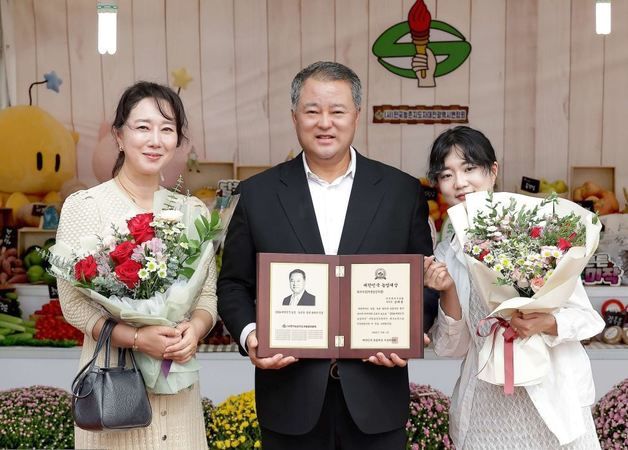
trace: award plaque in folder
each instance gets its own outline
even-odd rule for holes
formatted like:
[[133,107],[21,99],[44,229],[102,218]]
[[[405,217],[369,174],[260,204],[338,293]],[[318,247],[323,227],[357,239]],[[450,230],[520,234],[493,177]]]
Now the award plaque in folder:
[[258,356],[265,357],[280,353],[284,355],[306,358],[366,358],[380,351],[387,355],[393,352],[403,358],[423,358],[423,255],[328,255],[259,253],[258,257],[257,290],[257,322]]

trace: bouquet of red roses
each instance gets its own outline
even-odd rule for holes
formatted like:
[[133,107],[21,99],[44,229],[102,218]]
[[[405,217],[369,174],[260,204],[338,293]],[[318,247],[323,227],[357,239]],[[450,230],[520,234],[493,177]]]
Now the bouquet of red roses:
[[199,240],[189,239],[186,233],[186,225],[182,222],[183,214],[175,210],[164,210],[155,215],[151,213],[142,213],[129,218],[122,227],[113,225],[111,234],[103,237],[94,249],[74,263],[73,274],[75,285],[93,290],[108,297],[112,295],[137,299],[149,299],[159,293],[163,293],[175,282],[180,279],[189,279],[194,270],[189,263],[199,257],[202,246],[207,242],[213,240],[219,230],[220,219],[217,210],[212,213],[211,220],[202,215],[196,219],[195,227],[199,235]]
[[[114,223],[104,235],[92,235],[81,238],[81,249],[72,249],[61,241],[52,247],[48,258],[54,275],[70,281],[89,297],[101,305],[113,316],[135,326],[152,325],[173,326],[186,318],[199,296],[219,242],[226,231],[226,227],[238,197],[233,195],[226,208],[214,210],[209,214],[204,204],[197,199],[162,190],[155,193],[154,204],[156,213],[137,214],[119,223]],[[199,365],[195,359],[183,365],[163,363],[138,352],[136,358],[145,380],[147,388],[156,393],[175,393],[197,381]]]

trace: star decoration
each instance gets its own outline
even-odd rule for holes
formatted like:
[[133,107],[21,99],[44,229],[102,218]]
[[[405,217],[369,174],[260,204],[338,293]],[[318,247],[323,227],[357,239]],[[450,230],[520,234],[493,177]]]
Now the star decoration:
[[62,79],[58,77],[58,76],[54,70],[51,71],[51,72],[44,74],[44,78],[46,83],[46,87],[58,93],[59,93],[59,86],[63,83]]
[[185,67],[178,69],[174,70],[171,72],[173,79],[173,86],[177,87],[180,89],[186,89],[188,84],[193,78],[189,74]]

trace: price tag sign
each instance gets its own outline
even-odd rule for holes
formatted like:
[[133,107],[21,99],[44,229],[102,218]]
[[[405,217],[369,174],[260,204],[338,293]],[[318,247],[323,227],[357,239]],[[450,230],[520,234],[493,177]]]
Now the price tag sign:
[[528,192],[534,193],[538,193],[540,189],[540,182],[539,180],[523,176],[522,178],[521,185],[521,190]]

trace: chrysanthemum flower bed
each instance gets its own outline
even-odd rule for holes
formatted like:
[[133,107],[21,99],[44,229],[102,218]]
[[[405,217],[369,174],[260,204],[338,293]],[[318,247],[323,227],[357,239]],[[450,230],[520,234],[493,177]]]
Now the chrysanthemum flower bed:
[[61,389],[44,386],[33,386],[31,387],[14,389],[0,392],[0,448],[36,448],[43,449],[74,448],[74,426],[71,411],[71,397],[69,393]]
[[605,450],[623,450],[627,448],[628,444],[628,378],[618,384],[601,398],[595,406],[593,414],[597,432],[600,442],[601,448]]
[[[255,409],[255,400],[254,391],[249,391],[229,398],[215,408],[211,409],[211,402],[204,402],[204,409],[206,416],[206,426],[209,446],[211,450],[234,449],[247,450],[261,448],[261,434]],[[207,420],[207,412],[209,412],[209,420]]]
[[450,400],[445,394],[427,385],[418,385],[410,382],[410,416],[406,426],[408,437],[406,449],[417,450],[424,449],[428,450],[455,449],[448,432],[449,428],[449,419],[448,415]]

